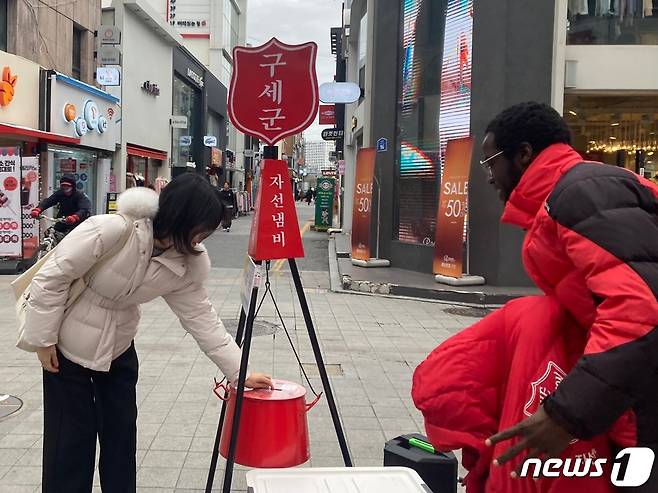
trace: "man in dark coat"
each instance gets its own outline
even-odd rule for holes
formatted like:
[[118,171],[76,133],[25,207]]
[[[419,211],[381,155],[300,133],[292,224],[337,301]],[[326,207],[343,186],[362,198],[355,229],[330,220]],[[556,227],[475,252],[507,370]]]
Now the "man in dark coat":
[[76,189],[76,180],[74,175],[68,174],[64,174],[60,180],[60,188],[50,196],[41,201],[37,207],[31,211],[31,216],[35,218],[39,217],[42,212],[54,206],[58,205],[57,218],[65,218],[65,223],[56,223],[55,228],[58,232],[68,233],[91,215],[91,204],[90,200],[85,193]]
[[225,182],[223,189],[219,192],[219,196],[223,206],[223,212],[222,227],[226,232],[230,232],[230,228],[232,224],[232,220],[237,203],[235,195],[228,182]]
[[[587,337],[584,353],[573,368],[531,417],[487,440],[488,446],[514,437],[515,443],[493,463],[502,464],[516,457],[558,457],[573,439],[587,439],[606,432],[621,418],[636,425],[635,446],[646,448],[640,452],[647,461],[658,452],[658,186],[627,169],[600,163],[586,162],[570,145],[570,131],[561,116],[547,104],[524,103],[506,109],[489,124],[483,144],[483,165],[505,205],[502,221],[527,230],[523,248],[523,261],[528,274],[544,292],[557,298],[583,329]],[[658,467],[654,463],[644,468],[647,476],[634,492],[658,492]],[[632,458],[624,453],[616,459],[628,465],[638,457]],[[639,484],[643,479],[636,469],[632,472]],[[528,330],[532,330],[532,313],[528,313]]]

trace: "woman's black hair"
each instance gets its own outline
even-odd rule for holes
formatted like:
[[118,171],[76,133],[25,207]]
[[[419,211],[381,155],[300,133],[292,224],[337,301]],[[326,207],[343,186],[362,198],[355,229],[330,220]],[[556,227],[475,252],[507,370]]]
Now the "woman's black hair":
[[525,102],[507,108],[493,119],[487,127],[486,132],[494,134],[496,147],[503,152],[508,158],[512,158],[522,143],[526,142],[531,145],[534,153],[538,154],[551,145],[558,143],[571,144],[571,133],[569,127],[559,113],[549,105],[535,102]]
[[200,233],[212,233],[219,227],[223,213],[223,207],[213,187],[201,175],[194,173],[187,173],[177,177],[168,184],[162,191],[159,198],[159,210],[153,222],[155,239],[162,240],[170,239],[173,243],[174,248],[181,253],[196,255],[202,253],[192,245],[193,237]]

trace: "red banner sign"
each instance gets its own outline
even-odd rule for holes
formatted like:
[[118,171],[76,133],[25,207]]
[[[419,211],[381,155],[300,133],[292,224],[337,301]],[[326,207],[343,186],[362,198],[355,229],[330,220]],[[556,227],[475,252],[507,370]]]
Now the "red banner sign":
[[371,257],[370,243],[371,239],[371,217],[373,185],[373,179],[375,166],[376,150],[372,148],[359,149],[357,154],[356,169],[356,180],[354,192],[353,217],[352,220],[352,259],[368,261]]
[[468,201],[468,183],[473,144],[473,137],[467,137],[448,141],[446,151],[444,170],[441,185],[437,215],[435,245],[433,269],[434,273],[456,278],[460,278],[463,274],[462,263],[464,240],[464,225]]
[[319,125],[336,125],[335,105],[320,105],[319,113]]
[[233,52],[234,63],[228,102],[228,114],[234,126],[243,133],[258,137],[270,146],[284,138],[298,133],[310,126],[317,115],[319,100],[317,77],[315,68],[317,49],[317,45],[311,42],[299,45],[287,45],[273,38],[268,43],[257,47],[236,47]]
[[288,174],[287,162],[282,160],[273,160],[265,159],[263,163],[259,182],[255,213],[252,224],[248,253],[255,260],[266,260],[296,258],[305,256],[295,207],[295,203]]

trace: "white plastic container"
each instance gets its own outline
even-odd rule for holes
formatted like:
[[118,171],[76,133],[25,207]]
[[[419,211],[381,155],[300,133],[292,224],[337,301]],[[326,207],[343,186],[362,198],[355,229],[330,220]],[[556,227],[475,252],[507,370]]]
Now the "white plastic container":
[[421,478],[414,470],[402,467],[352,468],[311,468],[265,469],[247,471],[246,478],[248,493],[432,493]]

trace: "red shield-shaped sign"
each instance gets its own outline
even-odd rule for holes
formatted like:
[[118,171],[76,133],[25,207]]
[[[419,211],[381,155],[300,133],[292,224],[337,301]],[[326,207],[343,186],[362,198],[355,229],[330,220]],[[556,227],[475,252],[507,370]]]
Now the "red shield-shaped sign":
[[533,415],[541,405],[546,397],[555,391],[567,375],[554,361],[549,361],[545,372],[539,379],[531,383],[531,396],[524,408],[524,413],[527,417]]
[[287,45],[274,38],[260,47],[236,47],[233,52],[234,60],[233,73],[229,92],[228,113],[233,125],[243,133],[257,137],[270,145],[286,137],[301,132],[312,124],[318,112],[319,97],[317,78],[315,67],[317,50],[317,45],[312,42],[299,45]]

